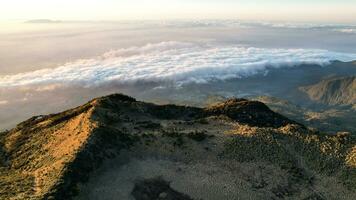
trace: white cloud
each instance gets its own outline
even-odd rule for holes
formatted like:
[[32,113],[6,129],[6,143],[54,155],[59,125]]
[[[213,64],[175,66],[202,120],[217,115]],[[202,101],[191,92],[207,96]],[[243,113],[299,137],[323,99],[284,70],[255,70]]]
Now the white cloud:
[[328,27],[329,25],[314,24],[310,23],[299,23],[283,22],[279,23],[273,22],[259,22],[257,23],[253,23],[257,26],[262,26],[276,28],[282,28],[299,29],[308,29],[317,28]]
[[339,24],[327,23],[317,23],[285,22],[263,21],[256,21],[236,20],[230,19],[232,20],[225,20],[219,19],[221,20],[177,20],[155,21],[146,22],[151,26],[158,25],[166,27],[182,28],[186,28],[217,27],[224,27],[247,28],[257,28],[264,27],[280,29],[321,29],[332,30],[334,29],[339,30],[346,29],[344,30],[356,28],[354,25]]
[[36,88],[35,87],[35,91],[39,92],[52,91],[62,86],[58,84],[50,84],[48,85],[40,86]]
[[345,28],[343,29],[337,29],[334,31],[345,33],[352,34],[356,34],[356,28]]
[[221,20],[174,20],[158,21],[160,25],[165,27],[182,28],[193,28],[212,27],[235,27],[244,28],[248,28],[251,26],[247,26],[251,23],[243,23],[242,21],[238,20],[225,20],[219,19]]
[[9,104],[8,103],[8,101],[6,100],[0,100],[0,106],[3,105]]
[[257,22],[242,22],[240,27],[244,27],[241,25],[245,25],[245,27],[266,27],[280,29],[299,29],[318,30],[336,31],[339,32],[353,32],[356,30],[356,26],[354,25],[341,24],[323,23],[307,23],[287,22],[278,22],[259,21]]
[[30,72],[0,77],[0,87],[30,86],[34,85],[38,86],[51,84],[80,85],[88,87],[112,83],[120,83],[124,84],[129,83],[152,81],[169,81],[181,84],[190,82],[203,83],[213,80],[223,80],[231,78],[251,76],[257,73],[263,73],[269,68],[292,67],[302,64],[316,64],[323,65],[327,64],[332,60],[351,61],[356,59],[356,55],[332,52],[324,50],[310,49],[276,49],[230,46],[217,46],[199,45],[190,43],[172,42],[162,42],[164,43],[151,44],[141,47],[134,47],[126,49],[121,49],[108,52],[96,58],[76,61],[64,65],[54,69],[46,69]]

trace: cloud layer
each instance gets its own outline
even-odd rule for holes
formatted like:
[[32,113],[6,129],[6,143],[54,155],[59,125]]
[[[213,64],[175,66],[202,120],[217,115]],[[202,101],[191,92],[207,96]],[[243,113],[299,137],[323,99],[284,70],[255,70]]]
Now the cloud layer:
[[79,85],[87,87],[103,85],[113,83],[127,84],[139,82],[155,82],[166,81],[181,84],[194,82],[197,83],[204,83],[213,80],[225,80],[231,78],[247,77],[259,73],[263,73],[270,68],[293,67],[302,64],[312,64],[327,65],[331,60],[349,61],[356,60],[356,54],[351,54],[339,53],[315,49],[274,49],[231,46],[214,46],[177,42],[162,42],[164,43],[151,44],[141,47],[135,47],[110,51],[98,57],[92,59],[80,60],[63,65],[53,69],[46,69],[30,72],[0,77],[0,87],[35,86],[59,84],[70,85]]
[[356,28],[344,28],[342,29],[336,29],[336,31],[344,33],[352,34],[356,34]]
[[154,21],[148,22],[150,26],[157,25],[169,27],[179,28],[179,27],[183,28],[187,28],[216,27],[227,27],[250,28],[259,28],[264,27],[268,28],[287,29],[311,29],[320,30],[320,29],[332,31],[334,29],[352,29],[356,28],[356,25],[345,24],[321,23],[308,23],[286,22],[281,22],[259,21],[253,21],[231,20],[169,20],[167,21]]

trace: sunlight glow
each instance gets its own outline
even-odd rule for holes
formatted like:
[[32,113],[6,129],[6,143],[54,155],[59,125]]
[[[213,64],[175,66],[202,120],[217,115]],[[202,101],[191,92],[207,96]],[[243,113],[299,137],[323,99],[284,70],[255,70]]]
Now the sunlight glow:
[[41,19],[76,20],[133,20],[138,19],[142,20],[147,19],[191,19],[232,18],[254,20],[279,20],[302,21],[336,22],[349,23],[355,23],[356,1],[352,0],[298,0],[250,0],[162,0],[100,0],[50,0],[12,0],[0,2],[0,20],[18,20]]

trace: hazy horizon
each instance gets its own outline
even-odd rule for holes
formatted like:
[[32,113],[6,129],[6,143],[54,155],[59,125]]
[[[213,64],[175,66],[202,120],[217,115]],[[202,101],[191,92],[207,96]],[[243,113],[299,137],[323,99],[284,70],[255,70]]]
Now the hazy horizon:
[[[91,98],[116,92],[120,92],[149,98],[157,91],[171,87],[178,89],[184,84],[197,84],[199,88],[218,80],[223,85],[233,79],[243,79],[265,74],[274,69],[288,70],[305,64],[309,65],[326,66],[336,60],[347,62],[356,60],[356,22],[353,16],[356,11],[356,2],[344,0],[315,1],[283,1],[279,0],[267,1],[258,0],[252,1],[213,0],[203,1],[172,0],[164,1],[114,1],[110,0],[98,1],[45,1],[41,0],[29,1],[16,0],[3,3],[0,14],[0,118],[5,128],[30,116],[60,111],[85,102]],[[233,95],[238,96],[245,95],[247,91],[234,91]]]
[[92,0],[88,1],[81,0],[73,1],[65,0],[57,1],[34,0],[32,1],[15,0],[2,3],[0,10],[0,21],[7,20],[21,20],[42,19],[65,20],[106,20],[147,20],[188,19],[228,19],[251,20],[296,21],[302,22],[351,23],[356,23],[354,15],[356,12],[356,2],[352,0],[301,0],[297,1],[293,0],[271,0],[267,1],[263,0],[192,0],[157,0],[153,1],[143,0],[124,0],[120,1],[110,0],[96,1]]

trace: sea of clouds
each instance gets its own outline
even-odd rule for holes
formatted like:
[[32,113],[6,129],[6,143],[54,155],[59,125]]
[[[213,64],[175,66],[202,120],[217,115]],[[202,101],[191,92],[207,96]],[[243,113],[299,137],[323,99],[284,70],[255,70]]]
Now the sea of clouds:
[[167,21],[155,21],[143,22],[147,24],[145,25],[155,26],[155,25],[178,28],[191,28],[214,27],[226,27],[249,28],[259,28],[266,27],[264,28],[286,29],[299,29],[320,30],[333,31],[352,30],[356,29],[356,25],[348,24],[341,24],[323,23],[325,24],[317,23],[307,23],[285,22],[258,21],[231,20],[169,20]]
[[240,78],[252,76],[261,73],[265,73],[269,68],[295,67],[301,64],[311,64],[326,65],[335,60],[344,61],[351,61],[356,60],[356,54],[340,53],[317,49],[282,49],[260,48],[241,46],[229,46],[188,43],[171,41],[154,44],[150,44],[140,47],[134,47],[123,49],[113,50],[95,58],[79,60],[71,62],[53,69],[45,69],[12,75],[8,75],[0,77],[0,87],[5,88],[23,86],[66,85],[77,85],[87,87],[96,86],[100,86],[113,83],[124,84],[151,82],[170,82],[179,85],[189,83],[204,83],[215,80],[225,80],[233,78]]
[[335,31],[336,31],[349,34],[356,34],[356,28],[343,28],[341,29],[335,29]]

